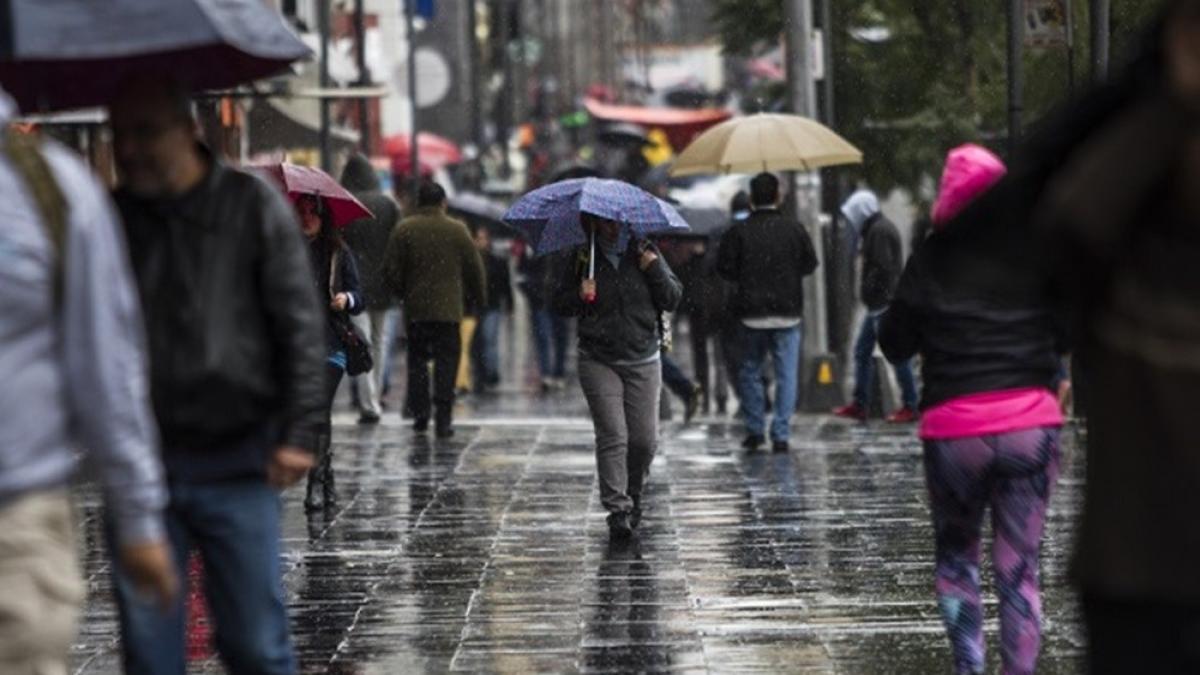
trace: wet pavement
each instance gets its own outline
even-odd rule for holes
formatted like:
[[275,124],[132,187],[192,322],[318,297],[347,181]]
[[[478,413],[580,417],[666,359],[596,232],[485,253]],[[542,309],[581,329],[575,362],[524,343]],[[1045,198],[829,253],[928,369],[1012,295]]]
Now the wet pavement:
[[[666,423],[648,490],[645,521],[637,541],[611,546],[596,491],[591,431],[577,387],[545,396],[524,385],[465,400],[455,439],[440,442],[413,434],[392,411],[379,427],[358,427],[348,411],[338,414],[334,448],[341,503],[327,517],[305,518],[301,488],[285,492],[284,559],[294,638],[304,673],[760,672],[949,673],[950,655],[932,594],[932,542],[917,443],[911,427],[860,426],[821,416],[798,416],[790,454],[746,454],[737,448],[741,431],[727,418],[705,417],[692,424]],[[1040,673],[1081,672],[1083,641],[1066,571],[1083,467],[1074,433],[1067,433],[1066,471],[1053,501],[1042,567],[1046,618]],[[85,570],[92,593],[75,654],[78,673],[111,673],[119,670],[118,642],[94,491],[81,490]],[[198,640],[194,673],[223,672]],[[989,600],[987,630],[995,669],[995,603]]]

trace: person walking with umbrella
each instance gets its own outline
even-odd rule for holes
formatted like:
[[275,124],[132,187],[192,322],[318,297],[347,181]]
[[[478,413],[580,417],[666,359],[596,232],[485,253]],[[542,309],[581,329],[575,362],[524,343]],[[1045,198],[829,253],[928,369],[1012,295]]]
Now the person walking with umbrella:
[[317,443],[317,466],[309,471],[304,507],[309,512],[333,507],[337,501],[332,464],[332,432],[331,415],[336,392],[347,367],[347,348],[337,327],[338,322],[348,322],[350,316],[361,314],[365,307],[362,296],[358,270],[354,255],[336,230],[332,210],[321,196],[306,194],[298,197],[294,203],[304,237],[308,241],[314,284],[319,296],[327,299],[325,306],[327,331],[325,395],[325,420],[319,429]]
[[661,365],[662,313],[674,310],[682,296],[682,285],[653,245],[644,237],[652,232],[687,227],[674,208],[633,186],[617,181],[589,178],[552,184],[528,194],[511,208],[505,220],[526,229],[537,253],[543,254],[569,247],[573,253],[553,296],[553,309],[562,315],[578,317],[579,378],[594,423],[601,502],[609,514],[607,522],[612,539],[628,539],[641,522],[643,488],[657,445],[658,404],[662,383]]

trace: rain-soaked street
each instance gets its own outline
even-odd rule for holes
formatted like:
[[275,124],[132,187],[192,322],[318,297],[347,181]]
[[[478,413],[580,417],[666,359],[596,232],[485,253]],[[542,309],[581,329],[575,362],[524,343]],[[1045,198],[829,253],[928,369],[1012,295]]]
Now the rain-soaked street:
[[[325,518],[306,519],[299,487],[285,493],[284,557],[294,639],[304,673],[568,672],[771,672],[928,673],[948,671],[950,654],[931,591],[932,546],[917,442],[910,427],[860,426],[821,416],[799,416],[790,455],[746,454],[738,448],[740,429],[727,418],[703,417],[689,426],[666,422],[648,493],[647,518],[636,542],[611,546],[597,494],[587,410],[576,387],[548,396],[511,384],[493,395],[468,397],[461,407],[458,434],[448,442],[415,435],[392,410],[379,427],[359,427],[347,406],[337,416],[335,451],[341,504]],[[1053,503],[1043,562],[1046,616],[1041,673],[1080,673],[1084,646],[1067,577],[1071,526],[1078,510],[1082,461],[1073,431],[1066,434],[1068,466]],[[91,598],[75,655],[79,673],[116,673],[119,657],[115,619],[94,496],[85,495],[83,535]],[[206,648],[202,625],[191,630],[194,672],[223,672]],[[996,644],[995,600],[989,601],[988,643]],[[519,345],[512,360],[526,361]]]

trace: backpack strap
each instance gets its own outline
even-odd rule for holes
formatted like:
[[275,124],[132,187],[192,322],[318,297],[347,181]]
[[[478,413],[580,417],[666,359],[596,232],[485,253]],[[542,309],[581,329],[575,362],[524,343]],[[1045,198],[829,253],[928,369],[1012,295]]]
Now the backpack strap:
[[4,155],[24,182],[38,208],[41,224],[55,252],[54,296],[56,305],[61,305],[64,281],[68,204],[41,150],[39,138],[32,134],[20,133],[10,125],[4,132]]

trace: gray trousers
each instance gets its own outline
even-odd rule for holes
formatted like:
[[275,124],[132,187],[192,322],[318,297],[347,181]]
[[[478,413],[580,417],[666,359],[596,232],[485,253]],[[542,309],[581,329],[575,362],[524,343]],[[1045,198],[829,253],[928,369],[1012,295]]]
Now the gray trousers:
[[579,378],[594,424],[601,503],[610,513],[632,510],[635,498],[639,498],[656,450],[658,425],[658,404],[662,384],[661,365],[658,361],[636,366],[611,366],[581,355],[578,366]]
[[374,364],[372,370],[354,378],[356,383],[364,386],[359,389],[360,412],[370,412],[378,415],[382,415],[381,399],[385,352],[385,334],[388,320],[392,320],[393,308],[384,310],[367,310],[351,319],[369,337],[371,356]]

